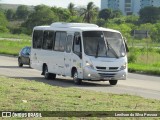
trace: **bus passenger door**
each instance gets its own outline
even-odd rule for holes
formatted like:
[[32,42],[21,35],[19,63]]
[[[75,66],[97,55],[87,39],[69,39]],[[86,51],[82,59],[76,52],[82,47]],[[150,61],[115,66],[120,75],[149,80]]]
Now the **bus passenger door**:
[[74,36],[73,45],[72,51],[73,49],[72,58],[72,66],[76,68],[78,73],[78,78],[83,78],[83,74],[82,63],[82,45],[81,36],[79,32],[75,32]]
[[67,34],[66,32],[61,31],[57,31],[56,33],[55,40],[55,44],[54,48],[55,52],[55,61],[54,65],[55,63],[55,68],[56,72],[54,73],[64,75],[65,69],[64,70],[65,66],[64,64],[65,52],[65,45]]
[[71,72],[72,62],[72,54],[71,53],[72,47],[73,35],[72,34],[68,34],[66,41],[65,52],[66,50],[64,58],[65,68],[65,75],[67,76],[71,76]]

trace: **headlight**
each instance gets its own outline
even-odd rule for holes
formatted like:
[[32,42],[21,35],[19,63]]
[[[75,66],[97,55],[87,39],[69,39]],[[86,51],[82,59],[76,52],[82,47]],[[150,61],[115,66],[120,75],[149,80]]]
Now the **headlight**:
[[125,63],[125,64],[121,66],[120,70],[122,70],[126,69],[127,65],[127,63]]
[[86,66],[91,68],[94,69],[93,64],[88,62],[87,60],[86,62]]

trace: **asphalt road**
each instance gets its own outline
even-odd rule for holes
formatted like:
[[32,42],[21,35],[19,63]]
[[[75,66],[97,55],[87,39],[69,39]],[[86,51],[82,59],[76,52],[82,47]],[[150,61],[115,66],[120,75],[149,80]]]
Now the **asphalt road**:
[[14,78],[22,78],[28,80],[36,80],[36,81],[45,83],[51,85],[55,86],[68,87],[72,87],[82,89],[86,89],[90,90],[97,91],[112,93],[123,94],[127,94],[141,96],[145,98],[151,98],[160,100],[160,76],[154,76],[144,75],[129,73],[128,75],[128,79],[126,80],[122,80],[117,82],[119,83],[115,86],[111,86],[110,87],[109,82],[87,82],[89,81],[83,82],[83,84],[79,86],[78,86],[74,84],[71,78],[64,77],[60,76],[57,76],[57,79],[53,80],[45,80],[42,75],[41,77],[41,72],[30,68],[27,66],[20,68],[17,65],[17,58],[12,57],[0,56],[0,75],[2,76],[6,76]]

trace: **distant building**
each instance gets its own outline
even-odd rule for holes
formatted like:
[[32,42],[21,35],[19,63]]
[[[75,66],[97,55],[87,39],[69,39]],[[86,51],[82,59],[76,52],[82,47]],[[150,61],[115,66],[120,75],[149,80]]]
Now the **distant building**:
[[133,14],[138,15],[140,9],[145,7],[148,6],[152,6],[159,7],[160,5],[160,0],[101,0],[101,9],[109,8],[115,10],[121,10],[124,15],[129,15]]

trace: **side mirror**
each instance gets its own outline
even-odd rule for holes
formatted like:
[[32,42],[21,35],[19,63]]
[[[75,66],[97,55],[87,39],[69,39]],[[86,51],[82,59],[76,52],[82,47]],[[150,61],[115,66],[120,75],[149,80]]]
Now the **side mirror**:
[[123,37],[124,42],[125,44],[126,52],[129,52],[129,49],[126,42],[127,42],[127,41],[126,37]]
[[129,52],[129,49],[126,43],[126,40],[125,43],[126,52]]

